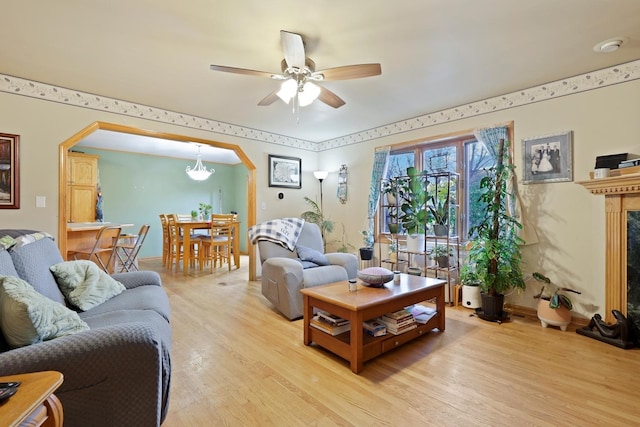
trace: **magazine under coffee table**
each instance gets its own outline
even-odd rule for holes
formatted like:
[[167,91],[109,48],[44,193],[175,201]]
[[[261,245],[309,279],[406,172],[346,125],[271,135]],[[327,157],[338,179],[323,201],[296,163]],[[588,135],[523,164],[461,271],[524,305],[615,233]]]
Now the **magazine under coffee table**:
[[[445,307],[444,290],[445,280],[402,274],[400,284],[386,283],[382,288],[372,288],[358,284],[357,291],[349,291],[347,281],[302,289],[304,305],[304,344],[309,345],[314,342],[344,359],[350,361],[352,372],[357,373],[362,371],[364,362],[407,342],[419,337],[436,328],[442,333],[445,329]],[[363,322],[417,303],[436,299],[436,313],[424,324],[418,324],[417,328],[398,335],[389,334],[379,337],[373,337],[365,333],[362,326]],[[342,334],[333,336],[309,325],[314,313],[314,307],[349,320],[351,325],[351,330]]]

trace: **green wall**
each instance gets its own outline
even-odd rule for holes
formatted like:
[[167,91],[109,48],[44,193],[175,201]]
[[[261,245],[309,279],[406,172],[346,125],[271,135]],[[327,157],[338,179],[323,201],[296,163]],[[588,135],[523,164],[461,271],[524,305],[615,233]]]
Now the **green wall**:
[[[192,181],[185,173],[186,166],[195,164],[195,158],[191,161],[146,155],[83,148],[78,150],[90,154],[96,154],[100,156],[98,163],[100,184],[102,189],[104,221],[116,223],[134,223],[133,227],[125,228],[123,232],[136,233],[142,224],[150,224],[151,228],[140,253],[140,257],[160,257],[162,253],[162,234],[159,218],[159,213],[180,213],[188,214],[193,210],[197,210],[200,202],[211,204],[215,213],[237,211],[240,221],[246,225],[247,211],[247,168],[243,165],[226,165],[203,162],[207,168],[214,168],[215,172],[208,180],[201,182]],[[240,245],[242,252],[246,252],[246,227],[241,226]],[[222,194],[222,207],[220,203],[220,190]]]

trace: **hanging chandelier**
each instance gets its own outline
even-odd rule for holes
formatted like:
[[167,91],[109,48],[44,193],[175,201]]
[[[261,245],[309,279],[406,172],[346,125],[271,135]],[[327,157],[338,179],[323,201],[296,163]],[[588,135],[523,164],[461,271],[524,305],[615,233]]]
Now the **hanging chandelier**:
[[203,164],[201,159],[200,146],[201,145],[197,145],[197,150],[196,163],[193,169],[189,166],[186,167],[186,172],[188,176],[192,179],[196,181],[203,181],[209,178],[209,176],[215,172],[215,171],[212,167],[209,171]]

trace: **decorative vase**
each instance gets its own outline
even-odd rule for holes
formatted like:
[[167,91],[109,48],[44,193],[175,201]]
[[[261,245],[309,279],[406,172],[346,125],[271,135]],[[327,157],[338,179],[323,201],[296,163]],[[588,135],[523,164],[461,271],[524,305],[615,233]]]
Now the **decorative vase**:
[[371,247],[360,247],[359,250],[361,260],[365,260],[367,261],[372,259],[373,257],[373,248]]
[[537,315],[541,322],[541,326],[545,328],[549,325],[560,327],[561,331],[565,331],[571,322],[571,311],[563,305],[555,309],[549,307],[549,300],[540,299],[537,308]]
[[398,231],[398,223],[395,223],[391,222],[389,223],[388,224],[388,228],[390,233],[392,234],[396,234]]
[[407,251],[416,253],[420,252],[424,252],[425,240],[425,236],[422,234],[412,234],[407,236]]

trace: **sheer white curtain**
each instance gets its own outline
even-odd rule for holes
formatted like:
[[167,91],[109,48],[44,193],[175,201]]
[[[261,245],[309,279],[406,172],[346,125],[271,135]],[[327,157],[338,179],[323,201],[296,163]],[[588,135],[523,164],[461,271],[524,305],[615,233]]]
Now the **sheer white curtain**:
[[390,146],[376,148],[374,155],[374,160],[372,170],[368,203],[368,229],[373,235],[374,221],[374,216],[377,210],[379,202],[381,180],[386,176],[388,164],[388,160],[390,151]]
[[[523,209],[521,199],[517,187],[517,176],[512,173],[508,183],[508,189],[509,197],[507,205],[510,215],[516,218],[522,224],[522,228],[518,232],[520,237],[525,241],[525,245],[535,244],[539,242],[537,233],[534,226],[529,222]],[[509,140],[508,135],[508,128],[505,126],[498,126],[498,127],[478,129],[474,130],[474,135],[478,141],[482,142],[494,158],[496,158],[498,146],[500,139]]]

